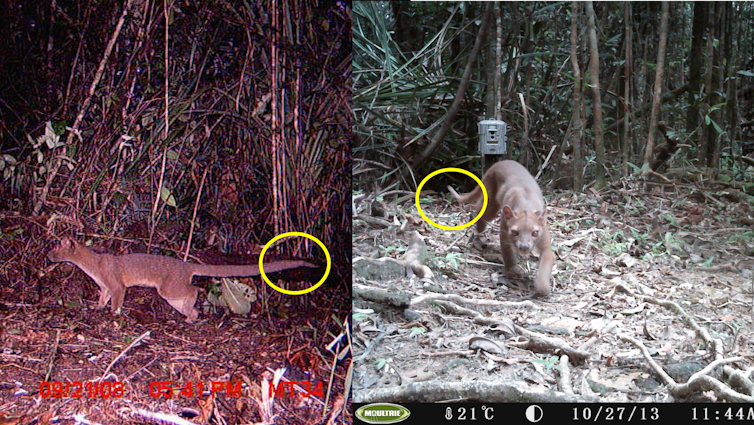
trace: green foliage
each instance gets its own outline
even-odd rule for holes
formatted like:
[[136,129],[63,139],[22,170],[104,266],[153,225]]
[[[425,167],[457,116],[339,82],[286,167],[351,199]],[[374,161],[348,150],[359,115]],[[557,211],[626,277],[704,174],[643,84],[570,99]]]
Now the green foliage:
[[552,218],[550,222],[551,225],[558,228],[562,229],[564,232],[569,233],[574,229],[569,225],[556,219]]
[[353,321],[358,322],[362,322],[368,318],[370,316],[369,315],[365,313],[361,313],[357,312],[352,314]]
[[664,243],[665,249],[669,252],[678,252],[683,250],[683,246],[685,246],[685,240],[678,238],[675,234],[670,232],[666,232],[664,239]]
[[379,245],[379,248],[385,251],[386,255],[389,254],[394,251],[399,252],[405,252],[407,249],[407,247],[394,247],[392,246],[386,247],[382,245]]
[[3,179],[6,180],[10,179],[14,174],[16,170],[16,166],[18,162],[14,156],[8,154],[0,155],[0,169],[3,173]]
[[416,337],[416,336],[425,334],[427,330],[423,327],[412,327],[411,330],[410,337]]
[[222,294],[222,287],[221,283],[217,280],[213,279],[209,285],[208,288],[208,293],[218,297]]
[[175,207],[177,206],[176,201],[173,195],[170,190],[166,187],[162,186],[160,193],[161,200],[171,207]]
[[[369,157],[385,156],[393,166],[377,178],[384,183],[395,178],[405,165],[406,154],[397,152],[395,148],[414,150],[442,125],[441,118],[449,106],[441,99],[451,99],[456,91],[460,73],[469,53],[469,49],[455,50],[450,46],[474,27],[459,26],[466,14],[474,15],[481,6],[466,2],[438,5],[407,2],[397,7],[386,1],[360,1],[353,4],[354,87],[353,94],[355,122],[361,123],[370,130],[360,133],[368,142],[355,148],[353,152],[366,151]],[[404,28],[420,30],[426,37],[407,40],[399,39],[395,10],[400,10]],[[467,149],[468,139],[457,139],[452,131],[445,140],[452,152],[462,152]],[[484,85],[473,82],[466,93],[476,99],[483,95]],[[479,92],[474,94],[475,83]],[[420,120],[415,117],[431,117]]]
[[604,245],[603,250],[605,253],[611,256],[617,256],[628,249],[629,243],[625,239],[623,232],[620,230],[612,234],[607,233],[605,234],[610,241]]
[[461,253],[457,252],[448,252],[444,258],[435,258],[434,263],[441,268],[445,268],[445,266],[449,264],[456,270],[458,270],[459,262],[466,263],[466,262]]
[[674,216],[673,216],[669,214],[666,213],[661,215],[661,217],[665,219],[670,225],[677,228],[678,227],[680,227],[677,222]]
[[705,115],[705,122],[708,127],[711,123],[718,134],[722,134],[724,132],[723,131],[717,123],[713,120],[711,118],[709,115]]
[[558,356],[551,356],[545,359],[540,359],[536,358],[531,361],[537,363],[538,363],[543,365],[547,371],[550,371],[555,366],[556,370],[560,370],[559,366],[556,366],[558,362]]
[[648,163],[644,163],[641,167],[639,167],[634,164],[630,162],[627,162],[627,165],[634,169],[635,172],[638,173],[643,172],[649,165]]
[[754,231],[749,230],[747,231],[734,233],[730,235],[727,240],[727,243],[731,244],[736,243],[742,241],[750,241],[754,240]]
[[23,234],[24,230],[23,228],[18,228],[14,230],[9,232],[0,231],[0,239],[7,239],[14,240],[16,236],[20,236]]
[[9,154],[0,155],[0,170],[2,174],[3,181],[8,182],[16,191],[29,184],[35,184],[40,182],[58,160],[70,170],[74,170],[74,162],[69,155],[59,155],[54,151],[58,148],[66,146],[61,137],[65,130],[65,121],[46,121],[44,133],[35,139],[30,134],[26,135],[31,149],[30,153],[22,161]]
[[649,240],[649,235],[646,233],[640,233],[636,230],[632,228],[631,230],[633,238],[640,244],[643,245],[647,244]]

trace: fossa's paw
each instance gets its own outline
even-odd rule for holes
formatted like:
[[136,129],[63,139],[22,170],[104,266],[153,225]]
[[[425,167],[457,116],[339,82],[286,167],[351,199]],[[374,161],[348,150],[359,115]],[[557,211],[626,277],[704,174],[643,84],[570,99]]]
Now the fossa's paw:
[[537,293],[542,296],[549,296],[551,291],[550,282],[543,277],[538,275],[534,282],[534,288]]
[[517,265],[511,269],[506,269],[506,276],[510,279],[523,279],[526,274],[524,270],[519,266]]
[[470,243],[472,247],[480,251],[484,251],[488,249],[489,244],[487,240],[484,236],[474,235],[471,238]]

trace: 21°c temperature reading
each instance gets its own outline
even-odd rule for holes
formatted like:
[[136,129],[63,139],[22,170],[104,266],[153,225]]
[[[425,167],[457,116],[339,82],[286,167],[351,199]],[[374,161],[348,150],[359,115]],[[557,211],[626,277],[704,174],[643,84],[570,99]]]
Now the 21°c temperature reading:
[[494,408],[482,405],[480,408],[474,407],[458,407],[454,409],[450,407],[446,407],[445,420],[468,421],[485,420],[489,421],[494,419]]

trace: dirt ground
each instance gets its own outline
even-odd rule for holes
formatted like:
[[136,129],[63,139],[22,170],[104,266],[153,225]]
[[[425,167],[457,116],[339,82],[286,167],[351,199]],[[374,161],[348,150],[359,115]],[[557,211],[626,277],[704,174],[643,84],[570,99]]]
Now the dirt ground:
[[[754,242],[750,208],[726,201],[719,193],[702,193],[688,185],[650,186],[645,192],[635,180],[623,180],[605,191],[578,196],[560,193],[547,197],[549,223],[556,255],[552,295],[546,299],[534,297],[530,281],[537,269],[536,257],[520,262],[531,273],[527,282],[508,282],[501,263],[498,219],[484,232],[490,246],[484,251],[468,246],[470,231],[448,231],[429,226],[420,217],[409,195],[397,204],[381,199],[389,228],[369,218],[372,199],[364,197],[355,205],[359,216],[354,222],[354,291],[384,290],[393,297],[405,296],[411,305],[354,298],[355,370],[353,388],[356,402],[515,401],[591,401],[614,402],[653,401],[751,401],[749,389],[754,346],[753,280]],[[415,229],[423,236],[427,250],[426,263],[432,270],[432,279],[377,273],[364,263],[382,257],[401,258]],[[434,222],[455,226],[469,220],[472,206],[462,206],[442,196],[422,198],[422,209]],[[717,358],[722,360],[715,367],[690,378]]]
[[[23,219],[8,214],[1,219],[4,230],[0,282],[0,424],[86,423],[91,424],[165,423],[181,419],[197,424],[286,423],[350,423],[349,404],[344,405],[348,361],[335,361],[335,356],[347,346],[345,337],[328,352],[328,345],[344,333],[344,323],[350,312],[350,289],[337,281],[337,272],[319,289],[305,296],[290,297],[272,290],[259,279],[241,279],[257,288],[257,298],[248,317],[211,309],[202,290],[197,305],[201,312],[199,323],[189,324],[150,288],[128,288],[122,315],[116,317],[108,310],[94,310],[99,291],[93,281],[71,264],[53,265],[45,261],[42,243],[18,235],[34,233]],[[272,371],[287,367],[284,379],[312,385],[295,391],[285,383],[280,394],[265,406],[261,382],[272,377]],[[288,279],[300,279],[302,287],[311,286],[311,276],[293,274]],[[206,288],[211,279],[195,277],[193,285]],[[289,283],[277,283],[289,288],[298,288]],[[170,420],[158,415],[173,415]]]

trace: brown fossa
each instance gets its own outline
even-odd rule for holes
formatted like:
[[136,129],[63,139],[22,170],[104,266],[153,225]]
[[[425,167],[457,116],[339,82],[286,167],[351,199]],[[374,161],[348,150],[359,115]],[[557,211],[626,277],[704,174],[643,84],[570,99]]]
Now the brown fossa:
[[[550,292],[550,281],[554,259],[554,255],[551,248],[551,239],[546,218],[546,211],[541,190],[527,169],[515,161],[505,160],[493,164],[482,178],[488,195],[488,203],[486,211],[477,223],[477,230],[480,234],[489,222],[495,218],[502,206],[500,242],[507,276],[511,278],[523,277],[523,270],[517,263],[517,254],[526,258],[536,246],[540,256],[538,272],[534,282],[534,287],[537,293],[547,296]],[[459,203],[469,203],[476,202],[474,216],[478,215],[483,205],[483,199],[480,187],[476,187],[473,191],[460,196],[451,186],[447,188]]]
[[[102,309],[111,300],[111,311],[118,315],[123,304],[126,288],[133,286],[155,287],[159,295],[184,316],[189,324],[198,318],[198,310],[194,307],[198,292],[197,288],[191,285],[191,281],[194,276],[227,277],[243,277],[261,275],[258,265],[208,265],[184,262],[174,258],[159,255],[139,254],[113,255],[96,253],[72,239],[64,238],[59,245],[48,253],[48,259],[53,262],[69,262],[74,264],[95,281],[100,288],[100,295],[97,308]],[[269,273],[302,267],[316,268],[316,265],[303,261],[277,261],[264,265],[265,273]]]

